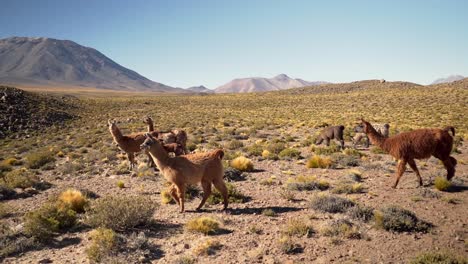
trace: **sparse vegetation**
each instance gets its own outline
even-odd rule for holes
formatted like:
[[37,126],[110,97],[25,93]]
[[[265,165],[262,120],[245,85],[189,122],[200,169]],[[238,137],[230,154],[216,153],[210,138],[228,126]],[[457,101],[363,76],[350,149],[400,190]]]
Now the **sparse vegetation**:
[[337,237],[353,239],[360,239],[362,236],[358,228],[351,222],[347,220],[343,219],[339,219],[331,222],[331,224],[326,227],[322,229],[322,234],[326,236],[330,236]]
[[192,232],[201,233],[206,235],[215,234],[215,233],[220,231],[220,222],[210,217],[206,217],[202,216],[202,217],[195,218],[190,220],[186,223],[185,228],[187,231]]
[[374,209],[370,207],[357,205],[359,206],[357,206],[351,207],[347,212],[347,213],[350,217],[350,218],[361,221],[366,222],[371,221],[374,216]]
[[63,205],[68,206],[73,210],[78,213],[80,213],[84,212],[84,208],[87,203],[87,199],[80,191],[72,189],[68,189],[60,194],[58,199],[60,203],[65,204]]
[[90,246],[86,249],[86,253],[89,260],[93,262],[99,263],[103,261],[107,257],[114,253],[118,248],[117,234],[113,230],[104,228],[99,228],[90,232],[89,239],[90,237],[91,242]]
[[311,235],[315,232],[311,224],[306,222],[306,221],[299,219],[290,219],[286,224],[286,225],[283,230],[283,233],[289,236],[306,237],[313,236]]
[[[229,203],[243,203],[247,201],[248,197],[242,194],[234,185],[230,183],[226,183],[226,186],[228,190],[228,199]],[[212,193],[207,200],[207,203],[211,205],[223,203],[223,199],[221,194],[218,190],[214,189]]]
[[92,202],[86,213],[87,216],[86,223],[93,227],[102,227],[111,229],[117,231],[123,231],[140,225],[144,225],[150,223],[156,207],[155,203],[147,198],[139,196],[108,196],[96,200]]
[[307,161],[306,166],[308,168],[323,168],[323,169],[331,167],[332,163],[333,163],[331,159],[327,157],[323,157],[316,155],[314,155]]
[[209,255],[213,255],[215,254],[217,250],[221,249],[222,247],[221,243],[217,240],[213,239],[208,239],[199,244],[193,249],[193,253],[196,255],[200,256],[205,255],[205,256]]
[[349,194],[362,193],[364,192],[364,188],[362,184],[360,183],[353,183],[341,182],[332,189],[332,193],[339,194],[344,194],[342,193]]
[[330,213],[341,213],[345,212],[349,208],[354,206],[355,204],[354,202],[348,199],[337,196],[329,195],[316,195],[311,201],[311,205],[312,209]]
[[374,215],[375,223],[377,227],[382,228],[388,231],[401,232],[426,232],[431,226],[430,224],[417,218],[415,214],[408,210],[394,206],[384,207],[382,210],[375,211]]
[[31,153],[25,156],[26,160],[26,165],[31,169],[38,169],[47,164],[55,161],[54,154],[53,152],[46,150],[45,150],[37,152]]
[[281,159],[296,159],[300,158],[301,153],[299,150],[292,148],[287,148],[283,150],[278,154],[278,157]]
[[286,183],[286,187],[291,190],[295,190],[299,191],[306,190],[324,190],[328,189],[330,185],[329,184],[328,182],[322,179],[318,180],[316,176],[305,176],[299,175],[299,176],[292,178],[288,178],[287,182]]
[[458,256],[452,253],[447,252],[435,251],[431,251],[429,252],[425,252],[420,254],[412,260],[411,260],[410,264],[466,264],[468,263],[468,259],[466,257]]
[[435,178],[434,183],[435,188],[440,191],[448,191],[452,185],[451,182],[446,179],[446,178],[438,176],[438,177]]

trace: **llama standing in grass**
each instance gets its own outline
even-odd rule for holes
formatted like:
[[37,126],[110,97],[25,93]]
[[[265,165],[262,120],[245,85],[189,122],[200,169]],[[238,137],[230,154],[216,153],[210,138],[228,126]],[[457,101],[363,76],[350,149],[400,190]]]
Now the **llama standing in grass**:
[[423,185],[422,179],[414,159],[425,159],[433,156],[442,161],[447,171],[447,180],[450,180],[455,174],[455,167],[457,163],[456,159],[450,156],[453,143],[453,139],[448,131],[452,131],[452,134],[455,135],[455,130],[452,126],[444,129],[419,129],[408,132],[404,132],[388,138],[384,137],[374,129],[370,123],[362,119],[362,123],[364,130],[371,142],[387,152],[399,161],[395,181],[393,188],[397,187],[398,183],[406,168],[406,164],[408,163],[417,176],[419,182],[419,186]]
[[338,126],[332,126],[324,128],[321,132],[317,138],[317,140],[314,144],[319,145],[324,141],[325,141],[326,146],[329,146],[331,138],[332,139],[334,139],[340,142],[340,145],[343,150],[345,146],[344,141],[343,134],[345,127],[342,125]]
[[[184,130],[171,130],[173,131],[165,132],[158,132],[160,133],[158,138],[163,140],[165,144],[174,143],[180,144],[182,146],[183,150],[183,154],[188,154],[189,152],[186,146],[187,142],[188,139],[187,134]],[[147,125],[147,129],[150,133],[154,131],[154,123],[151,117],[147,115],[143,121]]]
[[[146,138],[144,133],[135,133],[127,135],[123,135],[120,130],[117,126],[115,121],[108,120],[109,130],[111,133],[115,142],[117,143],[120,149],[126,152],[129,162],[130,162],[129,169],[132,170],[136,164],[135,158],[135,154],[141,151],[140,145],[143,143]],[[165,151],[173,152],[177,155],[181,155],[183,152],[183,147],[176,143],[170,144],[164,144],[163,147],[167,150]],[[148,154],[148,166],[152,166],[151,165],[153,161],[150,155]],[[160,134],[154,131],[150,134],[156,137]]]
[[180,206],[180,212],[184,212],[184,204],[186,185],[190,184],[194,185],[200,183],[203,189],[203,197],[197,209],[200,210],[203,206],[211,193],[211,185],[213,184],[218,191],[222,194],[224,202],[223,210],[226,210],[228,206],[228,195],[227,188],[223,179],[223,166],[221,161],[225,153],[220,149],[208,152],[191,154],[174,157],[170,157],[161,144],[159,140],[151,136],[148,132],[146,135],[147,138],[141,146],[141,150],[147,150],[154,160],[158,168],[166,179],[172,184],[170,194]]

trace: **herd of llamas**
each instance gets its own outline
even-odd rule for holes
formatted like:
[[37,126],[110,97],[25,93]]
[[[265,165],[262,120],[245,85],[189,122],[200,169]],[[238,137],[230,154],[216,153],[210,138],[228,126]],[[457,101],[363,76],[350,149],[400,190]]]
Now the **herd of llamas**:
[[[224,175],[222,161],[224,153],[221,149],[200,153],[190,153],[187,149],[187,133],[183,130],[160,131],[154,130],[154,122],[148,115],[143,121],[148,127],[147,132],[143,132],[123,135],[117,126],[115,121],[108,120],[109,128],[115,142],[127,155],[132,170],[136,164],[134,154],[143,151],[149,156],[148,166],[156,166],[165,178],[171,185],[170,194],[180,207],[180,212],[184,212],[184,196],[187,185],[201,184],[203,191],[203,198],[196,210],[201,209],[211,193],[212,184],[223,195],[223,210],[228,209],[228,192],[223,179]],[[396,188],[408,164],[417,176],[419,187],[423,185],[421,176],[414,159],[425,159],[433,156],[442,161],[447,171],[447,180],[451,180],[455,174],[456,159],[450,156],[456,129],[450,126],[444,129],[430,128],[424,128],[389,136],[389,124],[371,124],[363,119],[354,129],[355,135],[352,139],[354,148],[362,139],[366,139],[366,147],[371,143],[385,151],[398,161],[395,181],[392,187]],[[315,144],[320,145],[323,141],[328,146],[333,138],[338,141],[343,150],[345,147],[343,134],[345,127],[341,125],[325,127],[318,136]]]

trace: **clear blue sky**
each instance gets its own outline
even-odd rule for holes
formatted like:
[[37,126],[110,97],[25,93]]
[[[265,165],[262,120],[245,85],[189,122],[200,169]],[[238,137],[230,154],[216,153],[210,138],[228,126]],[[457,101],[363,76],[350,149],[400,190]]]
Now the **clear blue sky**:
[[292,0],[276,1],[239,0],[235,1],[209,0],[205,1],[189,0],[146,1],[94,0],[71,1],[61,0],[2,0],[0,8],[0,38],[15,36],[38,36],[72,40],[82,45],[95,48],[118,63],[136,71],[152,80],[176,87],[185,87],[202,84],[214,88],[235,78],[257,76],[270,77],[281,73],[311,81],[320,80],[335,82],[344,82],[367,79],[403,80],[426,84],[437,78],[452,74],[468,75],[468,1],[460,0],[388,0],[296,1]]

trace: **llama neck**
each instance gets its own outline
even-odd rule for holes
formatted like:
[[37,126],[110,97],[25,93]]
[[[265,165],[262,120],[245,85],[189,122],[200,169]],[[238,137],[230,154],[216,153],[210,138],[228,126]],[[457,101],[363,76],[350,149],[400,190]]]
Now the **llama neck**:
[[120,141],[123,137],[123,136],[121,132],[118,127],[115,126],[110,128],[110,131],[113,136],[116,142]]
[[156,142],[157,143],[152,144],[150,150],[149,148],[149,153],[153,159],[160,170],[170,165],[170,158],[168,154],[160,144]]
[[386,138],[384,137],[379,133],[372,127],[369,127],[369,131],[367,134],[371,143],[385,150],[384,147],[384,145]]
[[149,121],[148,124],[148,132],[150,132],[154,131],[154,125],[152,121]]

